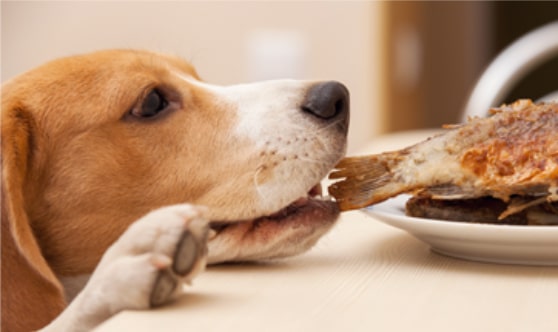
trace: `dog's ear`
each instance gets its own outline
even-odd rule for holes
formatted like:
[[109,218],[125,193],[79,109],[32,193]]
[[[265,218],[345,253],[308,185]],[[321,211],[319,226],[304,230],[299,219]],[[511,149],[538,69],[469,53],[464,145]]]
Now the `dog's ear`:
[[7,331],[34,330],[43,326],[59,314],[65,306],[63,288],[43,256],[30,224],[25,208],[24,185],[31,185],[26,183],[29,171],[34,142],[34,122],[30,113],[20,104],[3,95],[1,123],[1,166],[2,170],[1,189],[1,280],[2,330]]

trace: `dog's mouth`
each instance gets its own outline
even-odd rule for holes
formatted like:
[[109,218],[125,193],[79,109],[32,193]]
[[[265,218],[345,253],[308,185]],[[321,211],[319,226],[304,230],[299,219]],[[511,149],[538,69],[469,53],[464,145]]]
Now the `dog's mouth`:
[[214,232],[214,236],[224,231],[234,227],[242,227],[246,231],[255,231],[265,226],[298,227],[307,227],[313,224],[329,224],[334,222],[338,217],[340,212],[336,203],[329,197],[324,197],[321,184],[317,184],[308,192],[306,196],[301,197],[274,213],[249,220],[229,221],[220,222],[216,221],[210,223],[210,227]]

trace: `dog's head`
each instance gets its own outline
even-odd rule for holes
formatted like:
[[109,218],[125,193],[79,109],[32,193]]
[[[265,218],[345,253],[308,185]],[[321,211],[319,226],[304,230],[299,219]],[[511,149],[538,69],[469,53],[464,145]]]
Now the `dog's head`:
[[[349,107],[348,90],[337,82],[274,81],[225,87],[210,85],[201,81],[191,65],[175,57],[140,51],[115,50],[57,60],[12,80],[4,86],[2,94],[2,142],[4,190],[11,203],[25,215],[47,260],[58,274],[84,272],[92,268],[104,250],[132,222],[150,210],[165,205],[184,202],[208,206],[208,216],[222,232],[232,223],[270,216],[269,220],[291,219],[292,223],[311,224],[313,228],[328,228],[339,212],[333,203],[315,197],[320,195],[319,182],[342,156],[345,150]],[[22,219],[12,208],[12,219]]]

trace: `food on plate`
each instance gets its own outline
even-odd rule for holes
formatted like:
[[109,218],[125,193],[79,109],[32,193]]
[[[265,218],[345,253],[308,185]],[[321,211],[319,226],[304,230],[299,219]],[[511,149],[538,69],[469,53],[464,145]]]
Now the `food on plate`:
[[411,193],[415,196],[407,205],[407,213],[414,216],[465,221],[496,222],[558,224],[558,102],[534,103],[529,100],[520,100],[491,110],[492,116],[485,118],[471,118],[466,124],[451,126],[443,133],[401,150],[374,155],[344,158],[330,175],[330,179],[341,179],[329,186],[329,192],[336,199],[341,210],[357,209],[380,202],[403,193]]
[[[444,220],[478,223],[511,224],[509,225],[558,225],[558,201],[551,202],[547,201],[543,201],[526,207],[522,210],[511,214],[502,215],[506,210],[509,204],[501,200],[491,197],[484,197],[478,198],[449,200],[447,199],[435,199],[428,197],[421,197],[420,195],[411,197],[407,202],[405,207],[407,215],[415,217]],[[521,199],[521,197],[517,197],[514,199]]]

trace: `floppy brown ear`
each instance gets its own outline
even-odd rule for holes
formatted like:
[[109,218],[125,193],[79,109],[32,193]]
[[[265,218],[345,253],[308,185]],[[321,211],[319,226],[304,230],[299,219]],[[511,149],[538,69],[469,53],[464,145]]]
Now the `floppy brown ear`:
[[63,288],[43,256],[30,224],[25,208],[24,185],[31,185],[26,182],[29,173],[34,141],[34,123],[31,114],[17,103],[7,101],[3,98],[2,106],[1,155],[2,180],[1,185],[1,265],[1,297],[2,331],[27,331],[37,329],[47,324],[59,314],[65,306]]

